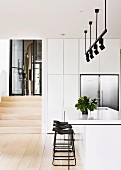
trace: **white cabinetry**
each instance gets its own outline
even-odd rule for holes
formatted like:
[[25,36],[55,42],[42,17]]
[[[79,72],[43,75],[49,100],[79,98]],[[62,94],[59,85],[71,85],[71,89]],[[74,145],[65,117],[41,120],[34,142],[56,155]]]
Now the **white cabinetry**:
[[79,82],[78,84],[79,76],[77,75],[64,75],[64,107],[74,107],[75,103],[77,102],[78,96],[79,95],[78,92],[78,86]]
[[100,51],[100,73],[103,74],[119,74],[120,70],[120,41],[117,39],[104,39],[104,41],[105,49],[102,51]]
[[48,126],[47,130],[49,134],[50,131],[52,134],[53,120],[61,120],[62,122],[63,110],[63,76],[61,75],[49,75],[48,78],[48,109],[47,128]]
[[79,50],[78,46],[79,46],[78,44],[79,40],[77,39],[65,39],[64,42],[64,74],[78,74],[78,63],[79,65],[78,61],[79,55],[79,51],[77,50]]
[[63,40],[61,39],[48,39],[48,74],[63,74]]

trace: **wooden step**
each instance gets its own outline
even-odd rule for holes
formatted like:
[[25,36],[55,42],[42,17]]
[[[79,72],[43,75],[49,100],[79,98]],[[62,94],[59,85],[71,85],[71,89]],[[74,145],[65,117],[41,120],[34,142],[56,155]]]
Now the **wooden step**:
[[0,120],[0,127],[41,127],[41,121],[39,120]]
[[0,113],[9,113],[22,114],[29,113],[27,114],[36,113],[34,114],[39,113],[41,114],[42,110],[40,107],[35,108],[31,107],[27,108],[19,107],[7,107],[9,108],[5,107],[0,107]]
[[41,105],[41,102],[33,102],[29,101],[31,102],[0,102],[0,107],[41,107],[42,103]]
[[6,101],[4,102],[8,102],[17,101],[15,102],[23,101],[27,101],[25,102],[30,101],[37,102],[38,101],[42,101],[42,96],[7,96],[5,97],[1,97],[1,101],[3,102]]
[[30,113],[32,114],[28,113],[21,114],[19,113],[0,113],[0,120],[41,120],[41,116],[40,113]]
[[15,134],[13,133],[18,134],[40,134],[41,132],[41,127],[0,127],[0,135],[1,133],[8,134],[13,134],[11,133]]
[[4,97],[0,98],[3,100],[0,103],[0,133],[41,133],[41,125],[42,101],[42,97],[38,96],[11,96],[9,97]]

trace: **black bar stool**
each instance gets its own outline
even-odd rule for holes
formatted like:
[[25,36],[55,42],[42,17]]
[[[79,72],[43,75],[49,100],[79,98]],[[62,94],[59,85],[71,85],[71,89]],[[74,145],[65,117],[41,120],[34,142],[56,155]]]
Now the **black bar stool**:
[[[52,164],[55,166],[75,166],[76,164],[75,150],[74,141],[74,132],[71,125],[69,124],[67,123],[69,122],[64,122],[54,121],[53,126],[53,131],[55,132],[54,136],[53,149],[53,160]],[[67,163],[65,164],[61,164],[55,163],[57,160],[68,161],[68,165]],[[72,162],[73,160],[73,165],[71,162],[70,164],[70,160]],[[60,137],[62,138],[58,138],[58,136]]]

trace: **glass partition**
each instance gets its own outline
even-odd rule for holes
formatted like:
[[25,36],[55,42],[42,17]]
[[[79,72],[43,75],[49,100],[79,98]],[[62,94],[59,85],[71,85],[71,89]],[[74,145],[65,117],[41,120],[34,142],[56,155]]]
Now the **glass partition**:
[[12,40],[12,95],[18,95],[16,94],[23,95],[24,91],[23,76],[24,75],[23,72],[23,68],[22,70],[23,64],[23,40]]
[[32,61],[33,67],[33,94],[35,95],[39,94],[37,95],[42,95],[42,41],[40,40],[34,40],[33,43],[33,63]]

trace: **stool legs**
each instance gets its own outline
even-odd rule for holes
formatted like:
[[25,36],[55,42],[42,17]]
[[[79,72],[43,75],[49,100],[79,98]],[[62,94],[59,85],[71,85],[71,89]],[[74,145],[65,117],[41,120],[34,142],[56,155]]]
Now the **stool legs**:
[[[72,129],[70,130],[62,130],[61,128],[60,132],[58,129],[55,129],[54,139],[53,146],[53,159],[52,164],[55,166],[75,166],[76,164],[75,150],[74,141],[74,133]],[[65,160],[66,162],[66,164],[61,164],[55,162],[58,161],[62,161],[60,162],[64,163]],[[57,136],[61,136],[61,139],[58,139]],[[68,137],[66,138],[65,139],[65,134]]]

